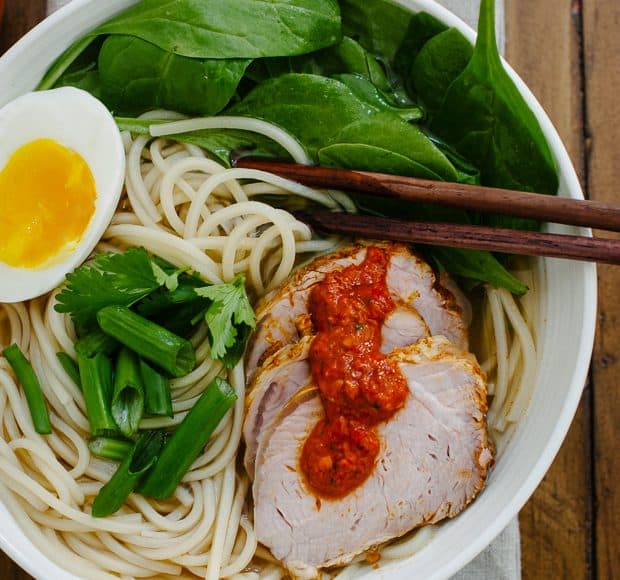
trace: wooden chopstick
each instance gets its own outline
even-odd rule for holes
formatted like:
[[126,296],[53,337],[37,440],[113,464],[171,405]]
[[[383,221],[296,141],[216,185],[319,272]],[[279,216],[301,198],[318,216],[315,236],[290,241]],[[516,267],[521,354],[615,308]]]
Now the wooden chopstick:
[[620,232],[620,205],[596,201],[577,200],[539,194],[462,184],[426,180],[385,174],[282,163],[246,158],[236,159],[235,166],[268,171],[310,186],[356,191],[380,196],[460,208],[482,212],[502,214],[548,222],[588,227]]
[[363,238],[484,250],[535,256],[543,256],[613,264],[620,264],[620,240],[584,237],[578,236],[514,230],[508,229],[434,222],[419,222],[367,215],[337,213],[322,210],[318,211],[293,211],[297,218],[319,231]]

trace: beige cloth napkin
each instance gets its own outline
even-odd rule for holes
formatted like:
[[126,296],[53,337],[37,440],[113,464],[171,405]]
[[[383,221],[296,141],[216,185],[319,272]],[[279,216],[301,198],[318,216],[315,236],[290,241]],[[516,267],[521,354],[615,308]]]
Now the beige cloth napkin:
[[[520,555],[520,539],[518,522],[516,518],[509,525],[496,539],[493,543],[468,565],[454,576],[452,580],[519,580],[521,576]],[[479,7],[479,0],[436,0],[441,4],[456,14],[475,28]],[[503,52],[505,38],[504,15],[504,0],[499,0],[497,4],[497,24],[498,42]],[[48,14],[66,4],[72,0],[48,0]]]

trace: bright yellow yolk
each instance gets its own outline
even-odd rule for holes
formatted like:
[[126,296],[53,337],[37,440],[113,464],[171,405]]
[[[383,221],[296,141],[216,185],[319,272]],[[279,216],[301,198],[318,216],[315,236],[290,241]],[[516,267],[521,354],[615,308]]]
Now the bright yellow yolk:
[[83,158],[76,152],[50,139],[40,139],[28,143],[14,152],[5,168],[0,173],[0,261],[15,267],[35,268],[43,265],[65,251],[71,250],[81,239],[94,213],[97,195],[93,175]]

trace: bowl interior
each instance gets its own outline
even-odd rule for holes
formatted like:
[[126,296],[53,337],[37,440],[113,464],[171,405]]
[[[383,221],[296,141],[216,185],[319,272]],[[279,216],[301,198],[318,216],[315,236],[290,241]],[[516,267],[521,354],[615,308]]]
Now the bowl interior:
[[[455,519],[437,527],[431,538],[413,557],[383,565],[377,570],[361,570],[359,577],[400,579],[419,578],[432,579],[447,578],[467,563],[499,534],[531,495],[551,463],[561,444],[577,407],[588,370],[594,335],[596,307],[596,270],[593,265],[559,260],[536,260],[534,268],[535,286],[532,302],[539,353],[538,371],[528,410],[517,424],[506,446],[502,449],[483,493],[465,512]],[[71,4],[54,14],[27,35],[0,59],[0,76],[2,83],[0,106],[33,88],[54,59],[75,39],[129,5],[136,0],[75,0]],[[0,547],[35,577],[67,580],[76,578],[50,561],[25,537],[16,521],[1,502],[4,491],[0,485]],[[537,117],[550,144],[560,171],[560,196],[576,198],[583,197],[573,167],[557,133],[537,101],[510,67],[509,72]],[[474,32],[455,16],[431,0],[399,0],[400,4],[414,11],[427,11],[447,24],[456,27],[473,40]],[[581,229],[555,226],[550,231],[584,234]]]

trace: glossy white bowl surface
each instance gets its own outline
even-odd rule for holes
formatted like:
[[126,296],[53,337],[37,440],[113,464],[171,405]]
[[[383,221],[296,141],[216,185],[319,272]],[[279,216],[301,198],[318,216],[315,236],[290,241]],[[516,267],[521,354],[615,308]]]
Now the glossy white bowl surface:
[[[441,526],[430,542],[411,558],[386,564],[364,576],[370,579],[412,579],[435,580],[448,578],[471,560],[495,538],[516,515],[540,482],[560,447],[578,405],[588,371],[594,337],[597,293],[595,265],[549,259],[536,261],[537,309],[537,328],[539,355],[538,374],[530,405],[493,470],[483,493],[463,514]],[[0,106],[33,88],[56,57],[75,39],[131,4],[134,0],[74,0],[71,4],[55,13],[25,36],[0,59]],[[75,576],[64,571],[41,554],[24,535],[4,507],[0,503],[0,547],[33,576],[40,579],[75,580]],[[509,69],[519,89],[539,120],[553,152],[560,171],[560,196],[583,198],[578,180],[567,153],[555,129],[535,98],[514,72]],[[474,32],[454,15],[431,0],[399,0],[401,4],[415,11],[425,10],[449,25],[457,28],[473,41]],[[584,234],[586,230],[553,226],[550,231]]]

